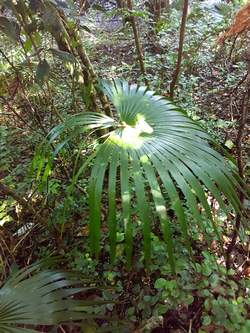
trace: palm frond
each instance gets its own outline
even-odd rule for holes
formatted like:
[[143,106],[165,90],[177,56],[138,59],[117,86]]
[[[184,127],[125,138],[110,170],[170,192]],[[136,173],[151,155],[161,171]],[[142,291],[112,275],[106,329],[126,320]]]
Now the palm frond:
[[92,129],[109,129],[109,132],[98,145],[93,153],[93,168],[89,179],[90,237],[93,251],[98,255],[100,250],[101,208],[104,189],[104,179],[107,170],[109,179],[108,186],[108,200],[109,206],[108,219],[111,261],[115,259],[116,223],[115,201],[120,197],[122,202],[122,216],[124,225],[127,259],[131,260],[132,250],[132,214],[132,200],[136,201],[136,212],[141,222],[144,241],[145,264],[149,265],[151,244],[150,246],[151,217],[152,207],[148,189],[150,189],[156,212],[158,216],[167,247],[170,264],[174,272],[174,250],[171,223],[168,213],[169,204],[175,213],[188,248],[190,251],[188,223],[185,218],[185,205],[189,208],[196,222],[201,223],[201,209],[213,223],[215,233],[220,237],[207,200],[207,193],[211,193],[217,200],[221,208],[227,212],[233,208],[236,212],[241,212],[241,204],[236,191],[241,187],[234,169],[226,163],[224,157],[211,147],[212,139],[198,124],[190,119],[183,111],[164,98],[156,95],[145,87],[141,87],[118,80],[112,83],[104,82],[101,87],[114,106],[116,111],[115,119],[99,114],[86,113],[72,117],[52,130],[50,137],[50,142],[59,140],[60,134],[68,130],[71,136],[78,133],[80,128],[82,132]]
[[71,297],[80,292],[88,291],[90,287],[83,287],[85,281],[81,279],[80,275],[72,272],[66,272],[46,270],[39,270],[42,264],[38,263],[24,269],[20,270],[11,277],[3,286],[0,290],[0,331],[15,333],[18,332],[36,332],[34,329],[22,328],[23,325],[58,325],[56,324],[71,322],[75,320],[81,320],[94,318],[96,317],[84,311],[84,307],[100,305],[105,303],[99,301],[75,300]]

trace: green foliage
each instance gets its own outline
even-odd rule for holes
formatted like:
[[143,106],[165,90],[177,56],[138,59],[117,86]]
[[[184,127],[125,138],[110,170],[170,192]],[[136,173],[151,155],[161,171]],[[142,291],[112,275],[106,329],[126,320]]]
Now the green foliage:
[[12,210],[14,206],[14,203],[12,199],[8,199],[6,200],[0,201],[0,227],[3,227],[5,223],[13,221],[13,217],[11,215]]
[[89,314],[89,307],[93,311],[95,306],[100,306],[103,302],[91,300],[73,300],[72,296],[78,293],[88,291],[92,288],[82,286],[88,281],[84,281],[79,274],[68,272],[53,271],[44,269],[40,270],[45,264],[45,262],[32,265],[13,274],[0,289],[0,329],[4,331],[14,333],[27,332],[38,332],[33,329],[20,328],[19,325],[30,325],[34,326],[41,325],[55,325],[79,320],[83,321],[95,318],[95,315]]
[[[178,308],[182,313],[182,319],[186,322],[188,321],[187,316],[190,311],[197,306],[197,302],[201,302],[199,306],[202,308],[201,323],[201,332],[205,332],[209,329],[217,332],[247,332],[250,321],[246,320],[249,309],[249,281],[242,279],[235,279],[235,272],[232,270],[227,271],[224,266],[217,263],[215,255],[207,251],[202,251],[202,259],[199,264],[194,258],[191,265],[187,262],[187,258],[184,257],[184,262],[177,270],[178,275],[174,279],[167,273],[166,268],[162,265],[154,266],[154,274],[159,276],[154,283],[155,292],[147,293],[145,288],[138,306],[142,310],[145,315],[144,320],[152,316],[156,316],[166,315],[167,312]],[[131,314],[135,313],[136,309],[133,307],[128,309]],[[159,240],[154,239],[154,247],[159,246]]]
[[[28,259],[32,261],[57,253],[65,255],[65,266],[92,278],[91,285],[96,286],[96,278],[113,287],[98,293],[105,300],[101,305],[81,308],[82,314],[93,318],[118,317],[127,321],[123,330],[115,320],[107,327],[106,319],[99,321],[86,320],[78,326],[84,332],[97,332],[100,328],[112,332],[151,332],[154,328],[166,331],[178,330],[200,332],[249,332],[249,284],[245,276],[248,263],[248,232],[242,226],[233,253],[234,270],[226,270],[223,252],[228,246],[235,223],[235,213],[240,209],[238,201],[239,191],[234,164],[229,164],[210,147],[220,150],[215,141],[222,144],[235,156],[235,140],[239,123],[241,98],[244,91],[246,67],[243,55],[247,44],[242,35],[220,47],[217,42],[219,34],[229,26],[235,12],[245,1],[235,0],[225,4],[213,6],[206,2],[195,0],[190,3],[184,47],[182,69],[175,95],[179,105],[195,122],[189,119],[181,109],[144,88],[118,81],[111,85],[104,83],[101,89],[111,100],[114,118],[86,112],[93,110],[93,85],[85,83],[92,74],[87,73],[77,49],[80,44],[86,49],[99,77],[108,79],[122,77],[129,82],[144,82],[138,71],[130,25],[125,23],[131,15],[135,16],[140,33],[148,81],[151,89],[161,95],[168,96],[169,85],[178,56],[178,38],[183,0],[171,1],[170,11],[162,12],[158,21],[144,6],[145,0],[134,1],[134,10],[106,9],[94,6],[80,16],[79,1],[35,0],[0,1],[1,6],[0,27],[1,50],[0,55],[1,82],[0,87],[0,176],[10,188],[33,207],[35,214],[28,212],[12,198],[0,192],[0,274],[5,278],[13,261],[25,267]],[[51,277],[51,282],[41,287],[58,286],[53,295],[72,291],[59,286],[68,279],[77,283],[79,274],[61,273],[65,278],[54,281],[54,272],[39,269],[21,282],[27,291],[27,284],[39,278],[36,286],[43,284],[44,275]],[[25,309],[40,312],[42,305],[32,300],[33,293],[25,295]],[[63,119],[67,119],[51,131],[49,138],[51,146],[40,147],[50,129]],[[52,294],[45,294],[44,313],[50,310],[51,304],[47,300]],[[244,165],[247,142],[242,138],[242,161]],[[22,302],[14,292],[20,292],[19,285],[10,291],[15,300]],[[249,162],[245,167],[245,177],[249,176]],[[248,209],[249,201],[245,198],[243,205]],[[88,282],[83,282],[89,296]],[[42,216],[42,225],[38,224],[38,216]],[[222,237],[223,249],[217,241]],[[93,252],[98,253],[100,260],[93,256]],[[13,324],[8,331],[15,331]]]
[[9,141],[8,128],[5,126],[0,126],[0,169],[2,173],[5,173],[10,171],[11,166],[11,162],[12,160],[10,155],[9,146]]
[[47,61],[45,59],[41,61],[40,61],[37,67],[36,73],[35,80],[38,84],[42,86],[47,79],[49,75],[50,69],[50,67]]
[[[12,174],[17,170],[13,170],[12,163],[13,165],[13,148],[11,144],[12,142],[11,138],[16,132],[6,126],[0,126],[0,179],[6,178],[9,183],[13,182],[12,181]],[[7,223],[13,221],[12,213],[15,209],[16,203],[12,198],[0,198],[0,227],[3,227]]]
[[[147,196],[146,187],[150,189],[157,214],[160,221],[163,235],[167,245],[168,254],[173,272],[175,265],[173,250],[173,238],[171,228],[171,222],[167,214],[166,201],[167,196],[171,207],[177,216],[187,248],[189,248],[188,226],[184,214],[184,210],[179,191],[181,191],[192,214],[198,223],[201,219],[197,202],[201,204],[207,216],[212,222],[215,234],[219,237],[217,229],[212,217],[203,186],[207,188],[213,194],[223,210],[228,211],[220,192],[223,192],[236,211],[240,212],[241,206],[235,188],[241,189],[239,184],[229,167],[225,165],[223,157],[210,147],[206,141],[213,141],[201,128],[174,105],[145,88],[134,85],[129,86],[126,82],[116,81],[112,84],[103,83],[104,91],[115,106],[117,114],[114,119],[100,114],[84,113],[70,118],[50,131],[49,142],[54,142],[66,129],[71,134],[66,140],[57,144],[56,153],[69,141],[72,136],[88,130],[106,129],[110,128],[110,132],[104,135],[101,141],[73,179],[73,185],[89,165],[89,161],[93,159],[93,166],[89,180],[90,238],[93,252],[98,256],[100,249],[101,210],[102,195],[105,172],[109,173],[108,190],[108,198],[109,206],[108,219],[111,262],[115,257],[117,221],[116,223],[115,201],[118,196],[117,189],[117,179],[120,186],[120,193],[122,201],[122,214],[125,230],[126,251],[128,262],[130,262],[132,253],[132,220],[131,215],[135,212],[141,222],[142,231],[144,239],[144,254],[146,266],[148,267],[151,252],[150,219],[151,209]],[[131,208],[134,199],[136,203],[135,211]]]
[[197,286],[198,295],[204,298],[204,310],[202,318],[202,324],[205,330],[207,325],[212,324],[217,330],[221,329],[227,332],[237,332],[235,331],[245,332],[250,323],[246,319],[246,318],[249,307],[249,281],[243,279],[238,281],[234,278],[235,274],[234,270],[227,271],[223,266],[216,263],[214,256],[203,251],[204,260],[201,265],[197,263],[195,264],[195,268],[201,276],[201,278]]
[[16,22],[15,20],[9,19],[3,16],[0,16],[0,29],[3,32],[10,38],[14,41],[17,42],[20,36],[19,37],[20,32],[20,28]]

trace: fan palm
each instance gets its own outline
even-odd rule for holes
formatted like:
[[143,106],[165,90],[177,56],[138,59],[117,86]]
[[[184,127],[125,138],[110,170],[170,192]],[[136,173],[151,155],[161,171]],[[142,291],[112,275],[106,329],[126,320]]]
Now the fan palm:
[[207,199],[207,193],[212,193],[218,202],[221,208],[227,211],[233,207],[236,211],[240,211],[241,205],[237,195],[237,188],[240,188],[239,181],[235,173],[220,154],[209,146],[209,142],[213,141],[209,135],[196,123],[189,118],[183,111],[164,98],[156,95],[145,87],[130,85],[123,81],[113,81],[113,83],[103,82],[102,88],[114,106],[116,114],[113,119],[105,115],[93,113],[85,113],[73,116],[53,129],[50,134],[50,143],[58,139],[62,133],[68,133],[66,140],[57,144],[57,153],[71,137],[82,132],[105,129],[105,133],[95,146],[92,153],[73,179],[73,183],[77,182],[78,177],[93,163],[88,185],[90,216],[90,239],[93,252],[98,254],[100,249],[101,209],[106,174],[108,174],[107,196],[108,200],[108,219],[111,261],[115,259],[117,226],[116,199],[121,198],[121,214],[124,222],[126,251],[129,261],[132,253],[132,229],[133,204],[136,203],[136,212],[141,223],[144,240],[144,255],[147,266],[150,259],[150,242],[152,203],[158,216],[165,241],[171,266],[174,271],[174,262],[173,239],[171,231],[171,223],[168,212],[168,207],[172,208],[180,225],[182,233],[189,249],[189,230],[184,211],[184,204],[188,206],[194,218],[198,222],[202,221],[200,211],[204,211],[213,224],[215,231],[219,237]]
[[18,333],[25,332],[29,333],[38,331],[21,327],[25,325],[56,325],[62,323],[94,318],[91,314],[84,313],[84,307],[92,305],[96,305],[103,304],[103,302],[93,301],[74,300],[70,297],[77,293],[91,289],[81,287],[83,282],[76,273],[45,270],[38,271],[41,267],[41,263],[32,265],[25,269],[20,270],[11,277],[0,289],[0,332],[11,333]]

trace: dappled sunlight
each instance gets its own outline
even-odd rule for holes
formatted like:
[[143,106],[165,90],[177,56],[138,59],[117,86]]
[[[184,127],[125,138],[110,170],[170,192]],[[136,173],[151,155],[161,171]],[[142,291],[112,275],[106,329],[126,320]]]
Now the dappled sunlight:
[[156,208],[157,212],[162,214],[166,213],[166,207],[162,205],[156,205]]
[[113,132],[110,136],[111,141],[119,146],[131,148],[138,149],[141,147],[147,138],[144,134],[148,135],[153,133],[153,128],[147,123],[142,115],[138,115],[137,120],[135,126],[131,126],[122,121],[121,125],[119,126],[119,130]]
[[152,194],[156,197],[154,198],[162,198],[162,193],[158,190],[152,190]]
[[130,201],[130,195],[128,191],[124,191],[126,192],[122,193],[122,202],[127,203],[131,202]]

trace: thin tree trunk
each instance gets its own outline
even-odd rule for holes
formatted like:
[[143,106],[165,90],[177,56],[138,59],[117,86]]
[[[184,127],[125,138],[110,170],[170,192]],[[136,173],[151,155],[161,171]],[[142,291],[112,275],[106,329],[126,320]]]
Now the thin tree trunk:
[[[97,94],[103,107],[104,111],[107,115],[111,115],[110,106],[107,97],[103,93],[98,87],[97,83],[98,79],[96,75],[90,60],[82,44],[79,32],[76,26],[72,28],[68,25],[68,20],[63,11],[59,9],[55,6],[49,2],[45,8],[50,9],[52,14],[54,14],[54,18],[58,23],[60,29],[47,29],[55,39],[60,50],[68,52],[75,56],[79,56],[82,66],[82,72],[84,80],[84,84],[90,91],[90,98],[92,109],[96,112],[100,112],[96,97]],[[73,48],[71,42],[72,40],[76,41],[77,45]],[[82,1],[82,6],[86,6],[88,3],[88,1]]]
[[[249,109],[250,109],[250,47],[249,45],[246,54],[246,59],[248,70],[248,74],[246,80],[246,91],[243,98],[242,104],[240,121],[239,123],[237,136],[235,144],[236,148],[236,157],[238,169],[239,174],[242,179],[244,178],[244,167],[242,157],[242,141],[246,127]],[[242,215],[237,212],[235,225],[232,236],[231,241],[227,249],[226,258],[226,265],[227,269],[230,269],[232,264],[232,259],[231,255],[234,248],[236,244],[237,238],[240,228]],[[239,198],[242,204],[244,200],[244,194],[240,191]]]
[[85,0],[80,0],[79,4],[80,10],[79,11],[79,15],[81,15],[87,8],[87,1]]
[[[129,19],[131,24],[134,36],[135,43],[137,54],[138,59],[140,67],[141,72],[144,77],[144,81],[146,85],[147,84],[146,73],[144,62],[142,49],[141,45],[138,31],[135,18],[132,14]],[[132,12],[133,8],[133,5],[132,0],[127,0],[127,5],[129,10]]]
[[164,10],[165,10],[169,11],[170,7],[170,3],[169,0],[148,0],[146,3],[146,5],[148,8],[153,17],[154,22],[156,23],[161,19],[161,15]]
[[161,16],[161,11],[162,7],[161,0],[155,0],[155,21],[156,23],[160,20]]
[[178,81],[179,75],[180,75],[182,59],[183,55],[183,50],[185,34],[186,26],[186,22],[187,18],[189,1],[188,0],[184,0],[182,16],[180,31],[179,44],[178,53],[178,57],[176,67],[172,77],[172,80],[170,84],[170,96],[173,100],[174,95],[175,87]]
[[82,44],[79,32],[74,29],[69,28],[67,19],[64,14],[64,13],[60,11],[59,14],[62,20],[62,23],[65,29],[65,33],[66,39],[70,49],[67,51],[74,54],[74,50],[70,44],[71,39],[75,40],[78,42],[75,50],[81,61],[85,85],[91,87],[91,91],[90,95],[91,101],[93,108],[96,112],[99,112],[99,108],[96,99],[96,94],[98,96],[104,110],[105,114],[112,116],[112,111],[111,113],[110,105],[106,96],[98,86],[98,78],[93,67],[86,51]]
[[124,0],[116,0],[117,6],[120,10],[121,9],[125,8],[125,4]]
[[[98,84],[98,78],[96,74],[89,58],[86,52],[81,43],[80,42],[76,49],[83,65],[85,66],[87,70],[90,75],[91,80],[93,83],[93,87],[95,90],[99,98],[103,108],[106,115],[111,116],[112,116],[112,111],[111,113],[110,105],[107,98],[101,89],[99,89]],[[80,38],[78,35],[78,39]]]

